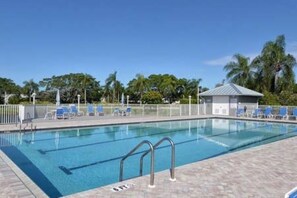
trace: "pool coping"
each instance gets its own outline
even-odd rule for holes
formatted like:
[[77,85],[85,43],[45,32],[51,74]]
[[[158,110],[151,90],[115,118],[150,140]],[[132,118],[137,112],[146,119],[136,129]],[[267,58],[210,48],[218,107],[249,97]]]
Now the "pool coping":
[[0,157],[11,169],[19,179],[24,185],[35,197],[42,198],[48,197],[40,187],[38,186],[14,163],[1,149],[0,151]]

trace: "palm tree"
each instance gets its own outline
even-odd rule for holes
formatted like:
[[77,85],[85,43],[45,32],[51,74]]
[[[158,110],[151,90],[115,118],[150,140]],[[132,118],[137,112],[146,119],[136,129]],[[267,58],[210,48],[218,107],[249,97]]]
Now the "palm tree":
[[39,84],[35,83],[33,79],[28,80],[30,81],[25,81],[23,82],[24,86],[23,89],[26,95],[27,93],[29,100],[30,103],[31,101],[31,96],[35,91],[38,92],[39,90]]
[[134,91],[138,93],[140,96],[140,104],[142,104],[142,98],[144,93],[148,88],[149,87],[147,79],[141,74],[137,74],[136,77],[135,81],[133,81],[132,87]]
[[113,94],[112,101],[114,104],[116,92],[116,83],[117,79],[116,77],[117,73],[115,70],[115,72],[109,75],[105,82],[106,84],[106,89],[108,89],[112,87],[113,91]]
[[254,75],[254,72],[252,67],[249,63],[249,58],[244,56],[240,54],[235,54],[233,57],[235,60],[228,63],[224,66],[224,70],[228,72],[226,76],[231,82],[245,87],[249,87],[252,79]]
[[257,66],[259,77],[258,75],[258,79],[264,83],[263,88],[268,91],[275,92],[280,92],[282,88],[293,89],[294,83],[295,78],[293,69],[296,64],[296,59],[291,55],[285,53],[285,39],[284,35],[279,35],[275,41],[270,41],[265,44],[262,51],[260,55],[253,60],[252,64]]
[[172,101],[173,94],[175,93],[177,86],[177,80],[175,76],[166,74],[162,76],[164,77],[163,78],[162,81],[160,85],[160,91],[165,98],[169,100],[169,103],[173,102]]
[[200,79],[192,79],[187,81],[186,88],[186,92],[187,96],[196,96],[197,94],[199,85],[202,80],[203,79],[198,78]]

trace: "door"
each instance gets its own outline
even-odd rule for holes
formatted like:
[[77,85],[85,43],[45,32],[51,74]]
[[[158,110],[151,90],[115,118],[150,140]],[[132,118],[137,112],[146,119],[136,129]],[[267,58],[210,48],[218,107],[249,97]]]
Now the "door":
[[213,114],[216,115],[229,115],[229,96],[213,96]]

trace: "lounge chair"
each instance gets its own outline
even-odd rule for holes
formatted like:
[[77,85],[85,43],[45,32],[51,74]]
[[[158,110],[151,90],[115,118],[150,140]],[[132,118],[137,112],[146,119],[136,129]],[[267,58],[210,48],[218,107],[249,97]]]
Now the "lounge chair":
[[132,111],[131,107],[127,107],[126,114],[127,115],[129,115],[130,116]]
[[87,115],[90,116],[94,116],[95,114],[94,108],[93,105],[89,104],[87,108]]
[[121,113],[119,108],[115,108],[113,112],[113,115],[120,115],[120,113]]
[[244,116],[244,109],[242,108],[238,108],[236,112],[236,116],[239,117]]
[[131,115],[131,107],[127,107],[126,112],[125,110],[124,115],[129,116]]
[[78,111],[77,107],[74,105],[70,105],[70,113],[71,113],[75,116],[80,116],[84,115],[84,112],[80,111]]
[[285,107],[280,107],[279,112],[279,114],[275,116],[277,117],[275,118],[280,117],[280,119],[284,119],[288,117],[287,110],[287,108]]
[[295,118],[296,121],[297,117],[297,108],[295,107],[294,109],[293,107],[292,114],[290,117]]
[[262,116],[263,115],[262,112],[261,108],[258,108],[254,110],[252,114],[252,117],[256,117],[257,118]]
[[62,108],[64,112],[65,115],[68,115],[69,118],[71,118],[75,115],[72,113],[71,113],[69,108],[65,106],[62,106]]
[[263,114],[264,118],[272,118],[273,116],[272,112],[272,108],[269,106],[267,107],[266,107],[264,111],[264,116]]
[[100,116],[104,116],[103,106],[102,105],[98,105],[100,106],[97,106],[96,110],[96,114]]
[[56,119],[60,119],[58,118],[63,119],[69,118],[69,113],[64,111],[64,109],[62,108],[57,108],[56,111]]

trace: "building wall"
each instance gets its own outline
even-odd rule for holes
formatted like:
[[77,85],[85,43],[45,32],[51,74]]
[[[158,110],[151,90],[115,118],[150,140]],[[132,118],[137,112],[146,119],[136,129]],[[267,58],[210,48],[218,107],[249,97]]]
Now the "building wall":
[[[258,107],[258,103],[259,97],[247,96],[229,96],[229,115],[234,116],[236,116],[236,112],[238,108],[244,108],[245,105],[247,108],[247,112],[251,113],[254,109]],[[204,97],[201,97],[205,99],[206,107],[206,114],[213,114],[213,97],[211,96],[202,96]]]

